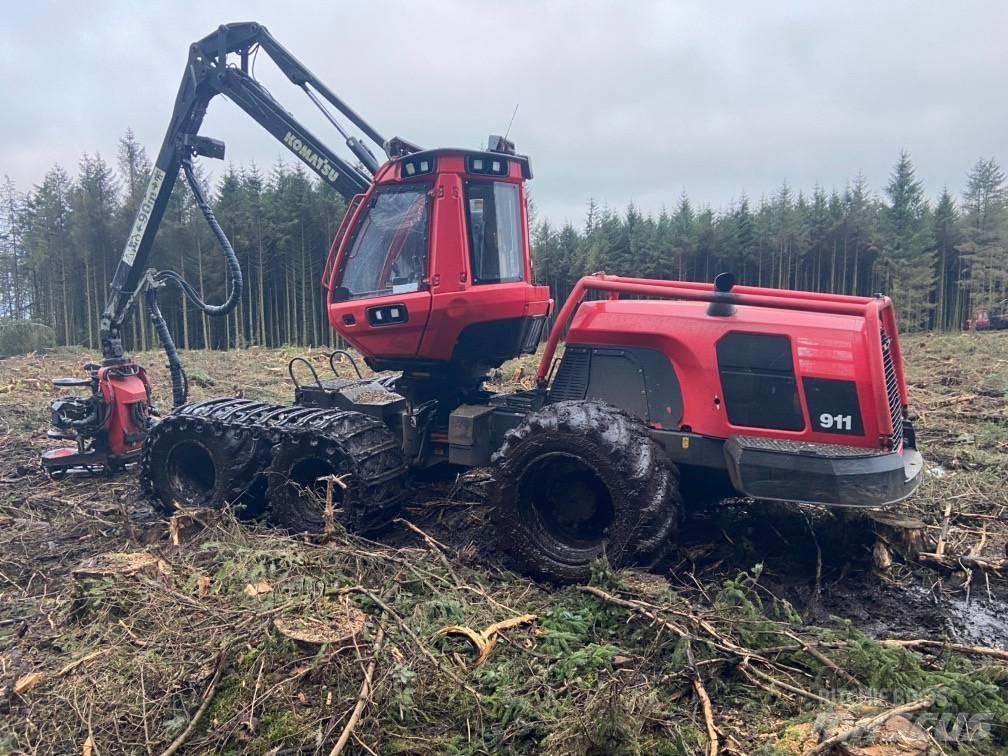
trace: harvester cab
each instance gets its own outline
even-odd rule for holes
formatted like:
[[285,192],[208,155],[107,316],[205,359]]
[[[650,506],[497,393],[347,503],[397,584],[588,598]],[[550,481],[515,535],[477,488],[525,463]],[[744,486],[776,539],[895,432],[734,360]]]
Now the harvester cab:
[[491,135],[487,151],[442,149],[418,152],[391,160],[379,170],[369,191],[353,199],[330,253],[324,277],[329,323],[360,352],[371,369],[438,375],[441,380],[479,382],[487,371],[520,354],[536,351],[552,303],[547,287],[532,284],[525,181],[532,177],[528,157],[516,155],[513,143]]
[[[485,149],[424,149],[397,138],[386,140],[257,24],[231,24],[192,45],[168,130],[116,273],[101,324],[102,363],[89,371],[90,397],[64,398],[52,406],[58,436],[78,445],[49,453],[43,461],[50,473],[115,468],[139,457],[143,485],[160,509],[233,506],[295,532],[328,532],[336,520],[353,532],[379,533],[396,518],[413,471],[441,464],[492,468],[490,500],[494,530],[521,569],[555,580],[584,580],[600,556],[618,565],[659,566],[668,560],[685,500],[745,497],[846,507],[883,508],[912,494],[921,478],[893,306],[888,297],[860,297],[737,286],[727,274],[712,284],[593,275],[583,278],[555,315],[532,389],[496,394],[484,382],[488,372],[514,357],[537,351],[554,307],[548,289],[533,282],[525,183],[532,177],[529,161],[504,137],[491,137]],[[156,296],[163,286],[175,284],[192,304],[211,316],[228,314],[240,300],[244,272],[193,171],[193,157],[223,157],[223,144],[197,134],[209,101],[225,94],[349,202],[328,255],[322,281],[329,322],[375,372],[321,379],[310,360],[295,358],[288,367],[295,390],[291,406],[225,396],[190,404],[185,373]],[[222,305],[210,305],[177,273],[147,268],[153,241],[180,170],[218,241],[228,268],[229,293]],[[261,49],[326,115],[356,159],[348,163],[314,137],[253,78],[248,62]],[[121,325],[142,300],[167,354],[175,409],[157,421],[145,372],[125,355]],[[386,156],[383,162],[328,111],[328,103]]]

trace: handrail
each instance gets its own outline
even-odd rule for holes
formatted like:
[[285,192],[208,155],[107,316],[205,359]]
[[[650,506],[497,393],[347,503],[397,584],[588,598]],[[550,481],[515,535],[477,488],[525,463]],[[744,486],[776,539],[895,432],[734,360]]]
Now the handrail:
[[[772,295],[792,299],[813,299],[819,301],[827,301],[868,304],[877,298],[862,296],[765,287],[742,285],[735,285],[730,292],[735,294]],[[682,288],[700,291],[715,291],[714,284],[706,282],[678,281],[661,279],[649,279],[618,276],[603,274],[595,274],[604,276],[604,280],[649,285],[656,285],[671,288]]]
[[555,351],[575,312],[589,291],[608,292],[616,298],[621,294],[692,301],[728,303],[737,305],[865,317],[871,309],[877,311],[892,305],[887,297],[862,297],[783,290],[763,289],[756,287],[735,287],[729,292],[716,292],[711,284],[658,280],[626,278],[597,274],[581,278],[560,310],[552,328],[537,372],[537,385],[544,386]]

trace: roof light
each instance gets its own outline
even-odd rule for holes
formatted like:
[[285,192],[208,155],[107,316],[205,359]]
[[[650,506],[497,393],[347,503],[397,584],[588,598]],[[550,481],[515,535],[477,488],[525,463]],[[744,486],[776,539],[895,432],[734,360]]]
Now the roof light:
[[483,157],[472,156],[468,156],[466,161],[468,172],[476,174],[485,174],[499,176],[505,176],[509,175],[510,169],[510,161],[501,159],[487,159]]
[[409,178],[429,174],[434,172],[436,164],[435,160],[431,156],[420,158],[414,156],[409,159],[402,160],[402,176]]

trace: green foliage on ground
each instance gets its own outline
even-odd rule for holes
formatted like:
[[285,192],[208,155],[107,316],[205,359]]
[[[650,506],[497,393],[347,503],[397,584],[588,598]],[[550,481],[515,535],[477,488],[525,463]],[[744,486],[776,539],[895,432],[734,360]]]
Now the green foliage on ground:
[[52,328],[46,325],[29,321],[14,320],[0,318],[0,358],[26,354],[55,346],[55,340]]

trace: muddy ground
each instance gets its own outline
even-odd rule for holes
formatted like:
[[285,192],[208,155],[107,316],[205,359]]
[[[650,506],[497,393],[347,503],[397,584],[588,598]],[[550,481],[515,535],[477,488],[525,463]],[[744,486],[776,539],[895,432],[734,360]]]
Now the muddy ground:
[[[50,481],[38,470],[37,453],[52,444],[44,436],[52,377],[75,373],[93,355],[75,349],[0,361],[0,752],[182,752],[329,753],[361,701],[362,710],[348,737],[348,753],[705,753],[715,735],[722,752],[799,754],[863,716],[911,701],[929,704],[907,715],[903,746],[881,745],[874,753],[997,752],[1008,745],[1008,595],[1004,573],[982,567],[1008,555],[1008,333],[907,337],[904,342],[919,440],[929,467],[921,492],[882,524],[829,512],[733,502],[689,514],[673,569],[659,577],[597,569],[592,592],[539,586],[511,572],[486,525],[485,474],[444,475],[416,485],[403,523],[377,545],[338,532],[318,543],[296,541],[256,524],[239,525],[230,514],[203,513],[170,527],[140,496],[133,472],[115,478]],[[194,398],[229,394],[286,402],[292,393],[285,365],[296,350],[186,354]],[[366,621],[351,643],[295,640],[282,629],[306,618],[330,628],[360,610]],[[466,641],[437,631],[452,624],[476,629],[528,614],[537,616],[501,633],[480,667]],[[527,384],[534,369],[527,363],[507,365],[494,380],[505,390]],[[144,354],[162,405],[168,405],[166,372],[159,354]],[[873,731],[882,741],[895,739],[895,717]],[[939,550],[941,564],[920,564],[915,552]],[[108,553],[130,553],[110,568]]]

